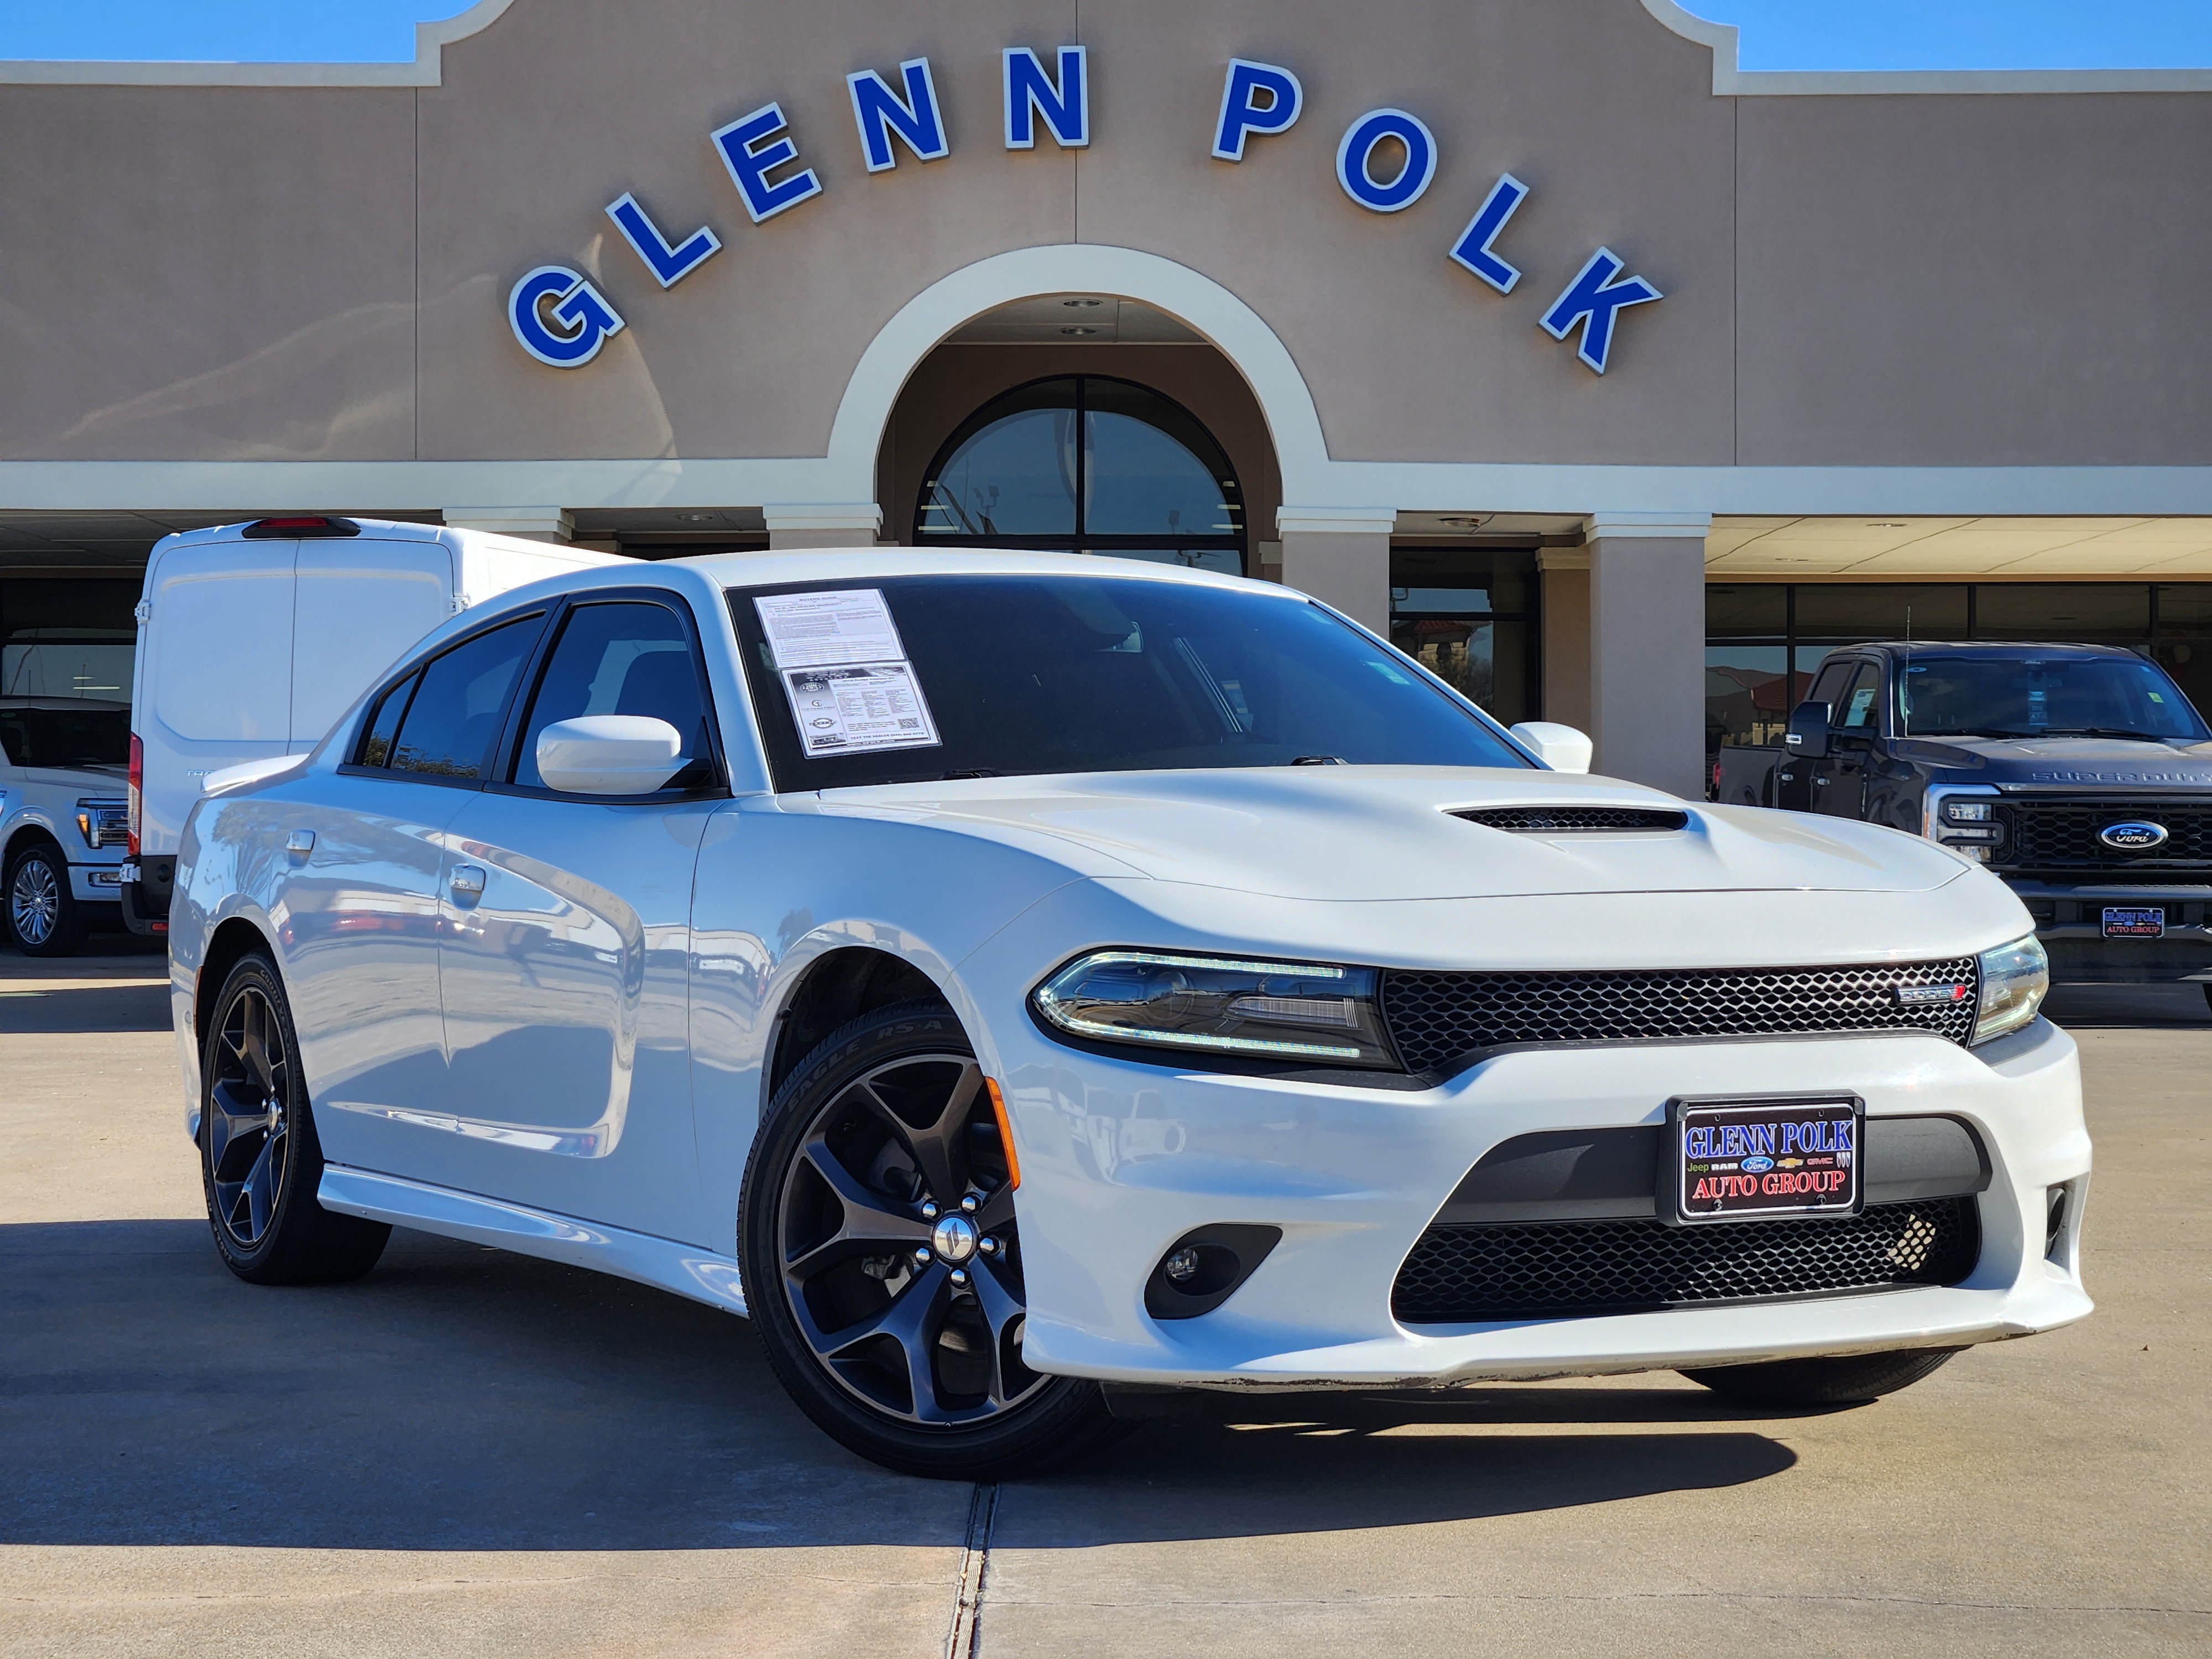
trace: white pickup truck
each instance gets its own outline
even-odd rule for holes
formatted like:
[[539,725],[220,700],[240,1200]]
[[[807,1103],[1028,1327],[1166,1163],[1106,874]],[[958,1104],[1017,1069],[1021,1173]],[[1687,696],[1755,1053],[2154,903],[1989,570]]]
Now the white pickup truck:
[[0,696],[0,893],[5,893],[4,924],[9,938],[28,955],[60,956],[75,952],[88,929],[119,926],[118,882],[127,838],[126,778],[130,710],[127,703],[78,697]]

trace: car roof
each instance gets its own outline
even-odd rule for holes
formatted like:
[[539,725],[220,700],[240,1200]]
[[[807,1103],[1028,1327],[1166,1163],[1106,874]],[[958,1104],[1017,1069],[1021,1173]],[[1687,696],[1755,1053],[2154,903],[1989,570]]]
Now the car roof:
[[1958,641],[1930,640],[1871,641],[1858,646],[1838,647],[1835,654],[1853,650],[1881,652],[1899,658],[1930,652],[1992,659],[2016,659],[2025,655],[2077,655],[2084,657],[2129,658],[2142,660],[2139,653],[2124,647],[2066,641]]
[[1091,579],[1164,581],[1216,587],[1282,592],[1279,586],[1218,573],[1117,556],[1019,550],[872,547],[726,553],[660,562],[693,567],[726,588],[751,588],[793,584],[914,576],[976,574],[1080,576]]

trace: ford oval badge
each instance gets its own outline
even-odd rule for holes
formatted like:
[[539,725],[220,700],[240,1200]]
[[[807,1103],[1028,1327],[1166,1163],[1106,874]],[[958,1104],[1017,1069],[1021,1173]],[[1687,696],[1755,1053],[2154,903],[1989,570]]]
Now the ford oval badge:
[[1775,1160],[1763,1155],[1755,1155],[1743,1159],[1741,1165],[1741,1170],[1747,1173],[1755,1174],[1766,1172],[1775,1168]]
[[2169,839],[2169,832],[2163,825],[2142,821],[2128,821],[2107,826],[2099,832],[2099,840],[2108,848],[2122,851],[2142,851],[2160,847]]

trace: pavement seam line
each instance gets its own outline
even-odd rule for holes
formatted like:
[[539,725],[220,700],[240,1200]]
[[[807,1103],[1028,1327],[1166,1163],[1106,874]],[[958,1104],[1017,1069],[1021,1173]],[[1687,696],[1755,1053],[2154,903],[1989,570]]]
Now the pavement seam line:
[[994,1482],[976,1482],[973,1491],[958,1577],[956,1603],[945,1650],[945,1659],[975,1659],[980,1651],[980,1613],[992,1530],[1000,1488]]

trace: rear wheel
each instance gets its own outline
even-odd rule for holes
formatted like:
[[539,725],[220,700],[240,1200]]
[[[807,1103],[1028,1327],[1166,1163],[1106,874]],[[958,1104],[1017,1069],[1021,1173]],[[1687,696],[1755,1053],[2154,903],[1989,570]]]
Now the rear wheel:
[[1863,1402],[1900,1390],[1935,1372],[1963,1349],[1905,1351],[1845,1357],[1793,1359],[1681,1371],[1681,1375],[1724,1396],[1750,1402],[1784,1405],[1830,1405]]
[[389,1237],[390,1226],[324,1209],[315,1197],[324,1165],[298,1059],[297,1041],[281,980],[269,958],[254,953],[237,963],[221,988],[203,1048],[200,1147],[205,1197],[214,1239],[226,1263],[240,1278],[258,1284],[324,1284],[357,1279],[374,1266]]
[[67,864],[57,847],[42,840],[24,845],[9,861],[5,875],[8,929],[11,936],[24,953],[37,957],[60,957],[76,954],[83,939],[82,914],[70,890]]
[[939,1478],[981,1479],[1048,1466],[1102,1447],[1123,1433],[1095,1382],[1042,1376],[1022,1363],[1025,1304],[1013,1188],[981,1071],[955,1018],[940,1006],[908,1003],[862,1016],[830,1036],[798,1066],[772,1102],[745,1174],[738,1224],[746,1302],[773,1368],[796,1402],[824,1431],[861,1456],[903,1472]]

